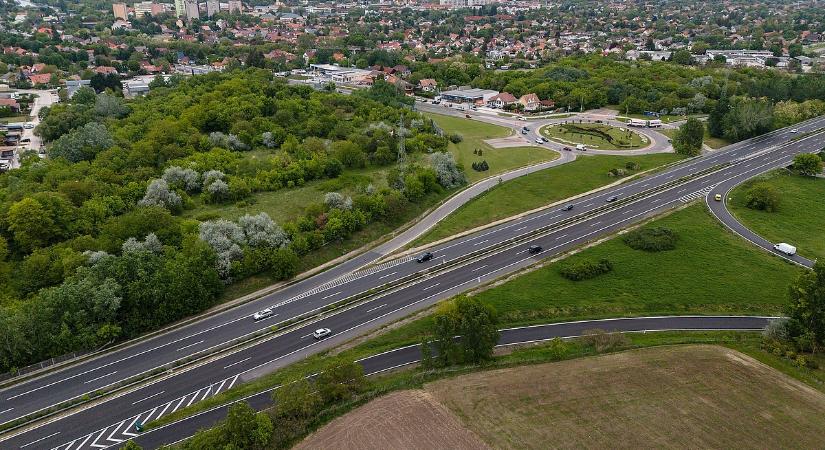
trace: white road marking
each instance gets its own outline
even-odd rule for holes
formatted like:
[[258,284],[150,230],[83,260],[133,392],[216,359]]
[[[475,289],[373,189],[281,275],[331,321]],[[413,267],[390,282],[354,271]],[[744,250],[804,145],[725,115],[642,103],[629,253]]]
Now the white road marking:
[[485,265],[480,266],[476,268],[472,269],[472,272],[474,272],[482,269],[486,267],[487,267],[486,263]]
[[138,435],[128,430],[132,430],[135,428],[133,428],[135,424],[139,420],[140,416],[141,415],[137,415],[130,424],[123,432],[122,434],[128,436],[133,437]]
[[156,393],[142,399],[136,401],[131,404],[134,405],[159,395],[163,394],[166,391],[161,391]]
[[393,272],[388,274],[387,274],[380,277],[379,278],[379,279],[383,279],[391,276],[396,274],[398,272]]
[[14,409],[13,407],[2,411],[0,411],[0,414],[2,414],[10,411]]
[[118,372],[116,371],[114,371],[109,373],[95,378],[87,381],[83,384],[87,384],[96,381],[100,379],[114,374]]
[[590,225],[592,227],[598,226],[601,222],[599,221],[600,222],[596,222]]
[[478,242],[473,245],[477,246],[483,244],[487,242],[488,242],[488,240],[485,240]]
[[423,291],[425,291],[435,287],[439,285],[441,283],[437,283],[432,285],[421,289]]
[[173,402],[175,400],[168,402],[164,408],[159,414],[158,417],[160,417],[164,415]]
[[248,357],[244,359],[230,364],[226,366],[224,366],[224,369],[231,367],[244,362],[252,358],[250,357]]
[[227,390],[230,390],[234,385],[240,375],[241,374],[239,374],[235,376],[230,384],[227,388]]
[[523,226],[514,230],[515,231],[519,231],[523,230],[527,228],[527,226]]
[[194,394],[187,404],[186,407],[190,406],[195,400],[202,389],[201,389],[194,393]]
[[91,447],[102,448],[106,447],[106,445],[97,444],[97,442],[102,436],[105,433],[106,429],[102,429],[100,433],[93,441],[90,445]]
[[378,306],[377,306],[366,311],[368,313],[384,307],[388,305],[384,304],[383,304]]
[[109,435],[106,440],[108,441],[112,441],[118,443],[120,443],[124,441],[122,439],[118,439],[113,437],[124,423],[125,423],[125,419],[123,422],[122,420]]
[[197,342],[196,342],[177,349],[176,351],[180,351],[193,346],[200,344],[204,342],[204,340],[202,340]]
[[341,294],[342,291],[338,291],[338,292],[333,293],[326,296],[322,297],[322,300],[324,300],[331,297]]
[[60,433],[59,431],[52,434],[36,440],[24,445],[20,445],[22,446],[19,448],[24,448],[37,443],[54,436]]

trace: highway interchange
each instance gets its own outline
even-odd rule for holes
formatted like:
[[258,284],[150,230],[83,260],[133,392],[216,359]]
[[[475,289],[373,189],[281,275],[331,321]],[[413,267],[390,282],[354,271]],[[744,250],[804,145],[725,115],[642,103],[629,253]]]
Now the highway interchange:
[[[712,154],[684,162],[655,174],[577,199],[571,212],[553,208],[536,213],[433,247],[434,260],[420,265],[409,256],[349,275],[343,275],[377,257],[369,252],[339,267],[265,297],[102,356],[0,391],[0,422],[6,422],[44,408],[93,391],[187,356],[228,342],[383,285],[405,279],[411,280],[386,293],[309,324],[166,378],[162,378],[117,397],[28,430],[0,442],[2,448],[48,448],[77,449],[117,443],[131,434],[132,419],[142,422],[153,419],[339,343],[470,288],[533,264],[537,260],[554,256],[692,200],[719,191],[727,192],[732,186],[768,170],[788,165],[796,153],[821,150],[823,137],[814,134],[788,143],[793,137],[825,127],[825,119],[819,118],[795,126],[799,134],[786,129],[733,145]],[[720,203],[709,202],[716,216],[735,231],[738,225]],[[268,306],[274,306],[276,317],[255,323],[249,316]],[[318,343],[308,335],[318,327],[332,328],[334,336]],[[526,253],[528,245],[540,245],[545,249],[538,256]],[[618,196],[616,203],[605,202],[611,196]],[[800,258],[797,262],[807,266],[810,262]]]

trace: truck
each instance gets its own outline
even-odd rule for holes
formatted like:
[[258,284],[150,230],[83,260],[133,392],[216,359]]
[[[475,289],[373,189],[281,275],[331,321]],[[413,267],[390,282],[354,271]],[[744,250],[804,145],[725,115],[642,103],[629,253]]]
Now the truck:
[[644,119],[640,119],[630,118],[627,123],[628,126],[641,127],[646,127],[648,122],[648,121]]
[[795,255],[797,250],[796,247],[787,243],[778,243],[773,246],[774,250],[785,254],[789,256]]

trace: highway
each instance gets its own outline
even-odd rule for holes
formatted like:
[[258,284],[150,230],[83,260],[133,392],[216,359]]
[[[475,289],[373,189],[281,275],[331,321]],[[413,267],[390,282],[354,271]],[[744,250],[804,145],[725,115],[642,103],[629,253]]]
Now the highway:
[[[541,342],[556,338],[569,338],[578,337],[596,329],[612,332],[650,332],[671,330],[688,331],[717,331],[724,330],[747,331],[762,329],[773,317],[723,316],[668,316],[666,317],[644,317],[581,321],[512,328],[500,330],[499,347]],[[146,432],[134,437],[134,441],[146,449],[155,448],[191,437],[197,430],[210,427],[226,416],[228,405],[222,405],[192,416]],[[419,345],[412,345],[359,360],[367,376],[378,374],[418,362],[421,355]],[[275,387],[243,399],[259,411],[272,405],[271,395]]]
[[[727,147],[708,156],[693,159],[663,172],[578,199],[572,211],[546,210],[434,247],[434,260],[419,265],[410,256],[338,278],[347,271],[338,268],[255,301],[89,361],[0,391],[0,421],[4,422],[100,388],[186,356],[236,339],[384,284],[427,270],[433,272],[387,294],[254,346],[203,364],[180,375],[162,379],[129,393],[27,431],[0,443],[5,448],[49,448],[74,442],[73,448],[88,448],[96,439],[82,444],[76,439],[152,410],[152,419],[346,340],[470,288],[533,264],[536,260],[554,256],[689,201],[733,179],[748,178],[772,168],[784,166],[799,152],[819,150],[821,136],[809,136],[781,147],[796,135],[786,129]],[[321,325],[333,329],[334,337],[318,343],[308,335]],[[255,323],[250,317],[253,312],[274,305],[276,317]],[[795,126],[802,133],[825,127],[825,119],[820,118]],[[545,247],[540,255],[528,255],[525,249],[533,243]],[[456,262],[471,252],[488,252],[463,262]],[[684,177],[713,169],[719,170],[681,182]],[[365,254],[347,263],[354,266],[359,258],[367,262],[376,255]],[[513,245],[497,246],[520,237],[524,240]],[[620,198],[616,203],[605,202],[611,195]],[[455,265],[438,272],[439,265]],[[122,439],[112,430],[113,440]],[[540,229],[545,231],[537,235],[530,234]],[[323,286],[305,289],[321,282]]]

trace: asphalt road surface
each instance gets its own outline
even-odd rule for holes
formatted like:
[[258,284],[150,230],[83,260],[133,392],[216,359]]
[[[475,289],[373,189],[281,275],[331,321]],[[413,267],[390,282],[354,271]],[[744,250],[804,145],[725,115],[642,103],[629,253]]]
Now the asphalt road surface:
[[[761,330],[772,317],[723,316],[671,316],[669,317],[647,317],[581,321],[505,329],[501,331],[499,346],[505,346],[546,341],[555,338],[569,338],[583,335],[592,330],[598,329],[613,332],[647,332],[671,330],[694,331],[733,330],[740,331]],[[135,436],[133,440],[146,449],[155,448],[191,437],[200,429],[211,427],[226,416],[228,405],[223,405],[209,410],[205,412]],[[360,360],[366,374],[372,375],[419,362],[421,355],[419,345],[413,345],[373,356]],[[261,410],[272,405],[271,395],[274,388],[245,398],[254,409]],[[77,447],[63,446],[60,450],[66,450]]]
[[[415,283],[342,312],[197,367],[21,433],[0,443],[2,448],[51,448],[71,442],[92,432],[150,411],[153,419],[339,343],[463,291],[565,251],[692,200],[733,179],[752,177],[769,169],[789,164],[793,156],[821,145],[821,136],[811,136],[790,142],[797,135],[786,129],[733,145],[709,155],[688,161],[662,172],[578,199],[573,211],[545,210],[433,247],[434,260],[419,265],[410,256],[338,278],[347,271],[337,268],[255,301],[89,361],[0,391],[0,421],[4,422],[100,388],[196,352],[227,342],[397,279],[432,268],[478,250],[491,249],[490,253],[448,270],[418,279]],[[515,246],[496,248],[496,244],[554,224],[553,228]],[[250,317],[253,312],[273,305],[276,316],[256,323]],[[794,126],[802,133],[825,127],[825,117]],[[710,168],[723,168],[665,189],[656,188]],[[335,333],[328,339],[317,343],[310,336],[313,329],[327,327]],[[539,255],[528,255],[527,246],[536,244],[545,248]],[[304,290],[316,280],[332,280],[322,286]],[[357,257],[369,262],[375,256],[368,253]],[[113,443],[120,439],[112,429]],[[607,203],[613,195],[621,201]],[[625,202],[620,200],[632,196],[637,199]]]

